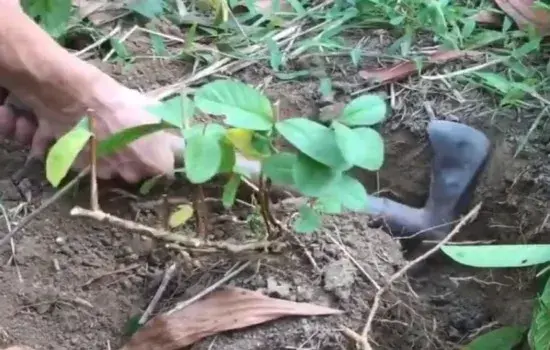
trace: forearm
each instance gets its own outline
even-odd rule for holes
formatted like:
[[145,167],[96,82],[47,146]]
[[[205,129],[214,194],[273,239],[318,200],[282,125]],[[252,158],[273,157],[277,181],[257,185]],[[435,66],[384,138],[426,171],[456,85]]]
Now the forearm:
[[[13,6],[13,0],[0,0],[0,84],[24,99],[25,86],[42,86],[40,100],[45,101],[49,100],[53,92],[58,96],[54,100],[59,101],[68,108],[75,101],[82,101],[93,107],[96,94],[84,87],[96,86],[100,81],[104,82],[112,79],[95,67],[77,58],[62,47],[56,42],[17,6]],[[58,95],[61,88],[64,93],[64,98],[60,100]]]

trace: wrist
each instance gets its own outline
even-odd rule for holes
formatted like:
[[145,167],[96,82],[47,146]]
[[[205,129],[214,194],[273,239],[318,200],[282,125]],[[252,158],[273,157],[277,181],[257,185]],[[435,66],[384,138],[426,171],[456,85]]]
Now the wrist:
[[[70,114],[83,115],[88,107],[97,110],[104,110],[115,104],[114,97],[108,94],[119,85],[116,81],[96,67],[71,54],[57,43],[30,18],[23,12],[19,5],[13,7],[13,1],[0,0],[0,6],[6,3],[6,7],[0,10],[0,85],[8,89],[31,107],[35,104],[40,102],[50,104],[54,109],[64,111]],[[32,101],[28,101],[28,91],[32,91]]]

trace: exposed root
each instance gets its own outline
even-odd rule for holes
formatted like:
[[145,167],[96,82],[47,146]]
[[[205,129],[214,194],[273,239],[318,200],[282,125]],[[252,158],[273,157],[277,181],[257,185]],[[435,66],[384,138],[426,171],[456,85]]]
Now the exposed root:
[[75,206],[70,213],[73,216],[87,217],[102,222],[106,222],[130,230],[148,234],[154,238],[181,245],[181,246],[195,248],[213,248],[226,251],[233,253],[238,253],[251,250],[260,250],[276,252],[281,252],[287,245],[286,243],[277,241],[271,241],[252,242],[241,244],[236,244],[220,241],[210,241],[197,238],[187,237],[183,235],[169,232],[161,229],[154,228],[118,217],[114,215],[106,213],[102,211],[94,211]]

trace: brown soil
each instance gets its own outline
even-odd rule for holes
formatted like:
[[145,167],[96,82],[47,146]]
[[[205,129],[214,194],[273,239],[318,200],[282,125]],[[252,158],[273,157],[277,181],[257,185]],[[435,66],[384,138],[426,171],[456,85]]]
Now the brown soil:
[[[71,218],[68,213],[74,204],[86,205],[86,186],[81,186],[81,194],[68,197],[45,212],[16,237],[13,247],[0,247],[0,346],[22,344],[42,349],[116,349],[125,343],[124,330],[127,320],[143,311],[156,290],[164,269],[179,255],[122,229],[84,219]],[[547,161],[548,142],[543,133],[534,136],[527,150],[514,160],[513,155],[520,136],[525,135],[531,116],[520,123],[508,110],[497,109],[491,98],[471,90],[449,92],[447,87],[423,81],[421,86],[416,78],[405,84],[396,84],[397,97],[392,116],[384,130],[387,148],[386,162],[380,174],[380,188],[391,190],[392,196],[410,205],[421,206],[428,192],[430,151],[426,144],[425,127],[429,117],[422,102],[429,102],[438,118],[458,119],[485,131],[495,145],[492,161],[483,178],[476,197],[484,203],[479,219],[458,235],[458,240],[495,240],[506,242],[548,241],[547,208],[550,168]],[[370,309],[375,288],[349,259],[346,251],[381,284],[405,262],[397,243],[384,233],[366,226],[367,218],[356,215],[343,215],[328,219],[326,228],[314,235],[298,237],[306,246],[321,271],[316,270],[300,248],[263,260],[262,264],[232,280],[231,284],[262,291],[276,297],[331,306],[346,311],[343,316],[283,319],[245,330],[230,332],[206,339],[192,349],[352,349],[352,343],[341,331],[344,326],[360,332]],[[380,349],[452,349],[467,342],[482,331],[500,325],[529,324],[533,294],[532,270],[475,270],[460,266],[441,256],[436,256],[415,270],[406,281],[399,281],[386,298],[374,324],[373,332]],[[170,285],[161,304],[161,311],[179,301],[193,296],[220,278],[235,263],[236,257],[209,256],[199,258],[202,267],[181,269]],[[273,79],[266,91],[271,98],[281,100],[281,112],[284,117],[300,115],[317,116],[320,105],[317,81],[301,82],[278,82]],[[161,69],[149,69],[161,63],[148,61],[120,74],[120,68],[113,68],[113,75],[135,88],[150,89],[173,82],[184,74],[185,65],[164,62]],[[4,209],[12,211],[11,226],[21,217],[19,196],[7,179],[23,164],[25,152],[6,142],[0,148],[0,186]],[[228,213],[214,206],[211,233],[217,238],[253,235],[248,224],[224,220],[222,215],[241,216],[242,207]],[[104,210],[132,219],[136,217],[136,201],[111,194],[107,189],[118,184],[104,184],[101,202]],[[239,78],[254,84],[264,81],[269,74],[267,69],[253,67],[239,74]],[[357,75],[352,70],[334,74],[335,82],[352,90]],[[46,186],[27,209],[34,208],[54,191]],[[372,174],[360,174],[371,192],[379,189]],[[140,212],[140,220],[152,223],[159,221],[155,211]],[[173,186],[180,195],[190,191],[180,184]],[[285,203],[278,212],[281,216],[289,207]],[[457,102],[456,92],[465,100]],[[344,93],[337,100],[350,98]],[[331,236],[341,243],[335,244]]]

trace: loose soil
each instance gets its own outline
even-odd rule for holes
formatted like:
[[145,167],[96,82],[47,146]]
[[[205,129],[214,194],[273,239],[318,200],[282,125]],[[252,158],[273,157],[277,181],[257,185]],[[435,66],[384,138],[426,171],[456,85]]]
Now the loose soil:
[[[131,317],[143,311],[156,291],[164,270],[172,260],[180,260],[180,255],[135,234],[110,225],[68,216],[69,209],[76,204],[86,206],[87,187],[84,183],[77,191],[43,213],[15,238],[13,245],[0,248],[0,346],[23,344],[39,349],[116,349],[125,343],[125,325]],[[412,78],[409,82],[394,85],[393,112],[383,131],[387,149],[386,161],[378,179],[371,174],[358,174],[370,191],[384,190],[390,196],[410,205],[421,206],[428,193],[430,151],[424,130],[430,117],[428,103],[437,118],[461,121],[485,131],[494,144],[492,160],[483,177],[474,200],[484,202],[479,218],[457,236],[457,240],[516,242],[548,241],[547,205],[550,176],[548,134],[538,129],[525,151],[514,159],[515,148],[539,110],[520,117],[497,107],[491,97],[475,90]],[[341,316],[283,319],[247,329],[216,335],[194,345],[192,349],[352,349],[353,343],[341,330],[346,327],[360,332],[368,315],[376,289],[350,259],[349,254],[381,285],[405,263],[399,244],[385,233],[367,226],[368,217],[348,214],[328,218],[324,229],[311,236],[298,236],[310,252],[318,270],[298,246],[279,256],[266,257],[229,283],[262,292],[275,297],[330,306],[346,312]],[[477,270],[465,268],[438,254],[412,271],[407,280],[399,280],[386,297],[373,325],[374,339],[381,349],[453,349],[489,329],[500,325],[529,324],[533,295],[533,270]],[[324,104],[318,92],[318,81],[270,81],[270,71],[253,66],[236,77],[252,84],[269,81],[266,91],[271,98],[281,100],[281,117],[302,115],[316,118]],[[181,266],[164,296],[158,312],[168,309],[176,302],[193,296],[217,280],[238,261],[252,256],[195,256],[200,266]],[[0,147],[0,186],[4,209],[12,211],[12,227],[23,214],[15,212],[35,208],[55,191],[47,186],[34,194],[31,205],[22,204],[18,193],[8,179],[24,163],[25,151],[6,141]],[[148,90],[170,84],[185,74],[187,67],[181,63],[137,62],[132,68],[108,67],[113,75],[131,87]],[[148,198],[130,199],[110,190],[124,186],[112,182],[102,184],[101,203],[104,210],[131,219],[156,224],[161,220],[155,210],[136,210]],[[250,226],[233,218],[242,219],[244,208],[225,211],[218,205],[211,205],[210,232],[215,239],[247,237],[254,233]],[[334,100],[346,101],[358,82],[356,71],[346,66],[331,75],[340,92]],[[183,184],[172,184],[169,192],[188,197],[191,189]],[[280,203],[276,214],[284,218],[294,206],[287,202]],[[215,196],[217,186],[211,185],[206,191]],[[36,174],[35,185],[44,178]],[[138,191],[125,187],[123,191]]]

